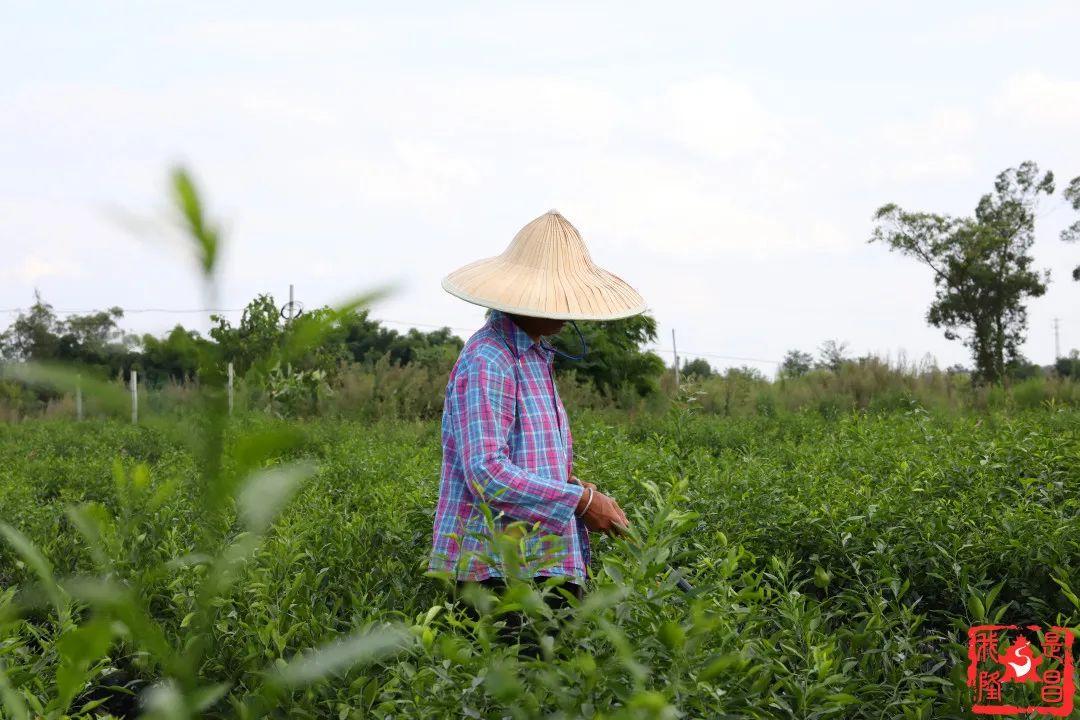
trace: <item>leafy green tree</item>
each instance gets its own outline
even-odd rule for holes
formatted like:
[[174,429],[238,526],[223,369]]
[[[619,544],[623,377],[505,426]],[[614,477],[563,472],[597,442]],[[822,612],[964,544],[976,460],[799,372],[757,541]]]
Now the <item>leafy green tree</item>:
[[118,307],[113,307],[108,310],[84,315],[72,315],[59,324],[60,339],[58,359],[84,363],[88,365],[109,366],[117,356],[126,356],[137,341],[123,332],[119,327],[118,322],[123,316],[123,310]]
[[210,319],[218,324],[210,330],[210,336],[218,343],[224,360],[233,362],[235,371],[244,376],[253,366],[269,364],[282,347],[284,330],[279,311],[272,295],[261,294],[248,304],[243,313],[239,326],[233,327],[225,316],[212,315]]
[[[599,391],[608,397],[625,385],[632,387],[642,397],[657,391],[665,365],[660,357],[644,348],[647,343],[654,342],[657,336],[656,319],[644,314],[629,318],[603,322],[582,322],[578,323],[588,345],[588,352],[582,361],[571,361],[556,355],[555,366],[558,371],[574,370],[579,377],[587,377]],[[562,351],[577,355],[580,351],[578,336],[569,324],[552,340],[553,345]]]
[[157,385],[170,380],[181,382],[192,380],[197,376],[201,347],[208,342],[195,331],[187,330],[178,324],[163,339],[150,334],[144,334],[141,342],[143,350],[140,362],[147,382],[152,385]]
[[847,347],[847,343],[834,340],[828,340],[823,343],[819,349],[819,359],[817,363],[817,367],[823,369],[827,369],[834,372],[838,371],[849,359],[846,355]]
[[118,307],[84,315],[72,315],[65,319],[58,319],[51,305],[43,300],[39,293],[35,292],[35,301],[27,313],[21,313],[7,330],[0,335],[0,358],[10,361],[66,362],[84,368],[93,368],[111,374],[125,372],[137,362],[137,338],[122,332],[117,321],[123,317],[123,311]]
[[339,342],[346,348],[351,360],[363,363],[372,363],[387,355],[391,363],[405,365],[415,362],[429,363],[436,359],[455,358],[464,343],[447,327],[425,333],[412,327],[405,333],[383,327],[378,321],[369,319],[367,310],[362,310],[343,320],[329,342]]
[[[1071,180],[1064,193],[1064,197],[1070,204],[1073,209],[1080,211],[1080,175]],[[1061,236],[1062,240],[1068,242],[1075,242],[1080,241],[1080,220],[1078,220],[1069,227],[1062,231]],[[1080,265],[1077,265],[1072,272],[1073,280],[1080,281]]]
[[1014,380],[1023,380],[1035,377],[1040,377],[1044,374],[1041,366],[1032,362],[1021,354],[1007,362],[1006,370],[1008,377]]
[[1067,357],[1058,358],[1055,363],[1055,370],[1059,376],[1076,379],[1080,379],[1080,351],[1073,349]]
[[35,301],[27,313],[20,313],[14,322],[0,337],[0,357],[9,361],[44,360],[55,360],[59,353],[59,322],[50,304],[44,302],[39,292],[35,291]]
[[926,316],[930,324],[944,329],[947,339],[958,339],[965,330],[964,343],[971,348],[978,380],[993,383],[1005,378],[1008,363],[1017,359],[1027,326],[1026,298],[1044,295],[1050,274],[1033,270],[1030,250],[1034,240],[1035,209],[1040,195],[1049,195],[1054,191],[1053,174],[1040,174],[1037,164],[1029,161],[998,174],[993,191],[982,196],[972,217],[956,217],[904,210],[893,204],[883,205],[874,216],[877,223],[870,241],[885,243],[890,249],[915,258],[932,269],[937,292]]
[[709,362],[703,358],[696,358],[692,360],[684,360],[681,370],[682,376],[688,378],[693,377],[705,379],[711,377],[715,372]]
[[780,367],[780,373],[782,377],[790,378],[801,377],[807,373],[812,369],[814,360],[810,354],[796,349],[792,349],[787,352],[784,357]]

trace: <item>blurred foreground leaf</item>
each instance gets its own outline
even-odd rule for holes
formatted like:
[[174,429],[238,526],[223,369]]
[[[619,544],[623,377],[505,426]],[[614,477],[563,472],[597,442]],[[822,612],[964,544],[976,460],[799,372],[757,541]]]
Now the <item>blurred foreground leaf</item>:
[[94,397],[106,411],[122,413],[130,409],[130,390],[114,381],[107,381],[72,367],[55,363],[30,361],[19,363],[7,363],[2,366],[2,378],[47,387],[57,391],[72,394],[81,387],[84,397]]
[[360,632],[300,654],[271,671],[270,679],[272,684],[288,687],[295,687],[315,682],[336,673],[355,666],[373,663],[393,655],[405,649],[412,640],[411,634],[404,627],[391,626]]

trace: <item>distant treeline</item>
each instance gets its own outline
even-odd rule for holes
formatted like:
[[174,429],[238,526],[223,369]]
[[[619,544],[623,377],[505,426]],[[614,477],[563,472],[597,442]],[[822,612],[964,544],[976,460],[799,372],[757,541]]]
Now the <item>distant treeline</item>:
[[[59,318],[48,303],[37,295],[31,308],[16,319],[0,336],[0,359],[7,361],[41,361],[73,364],[107,376],[125,378],[132,369],[138,371],[141,381],[152,387],[195,380],[199,374],[199,346],[217,345],[217,357],[232,364],[240,377],[258,366],[263,366],[287,340],[290,331],[300,330],[309,317],[301,315],[290,325],[283,321],[272,295],[259,295],[247,306],[237,327],[218,314],[210,317],[215,324],[207,338],[178,324],[164,336],[128,333],[118,325],[125,315],[120,307],[94,313]],[[345,317],[336,327],[336,331],[302,369],[328,368],[337,363],[372,363],[384,357],[397,364],[441,362],[456,356],[463,342],[447,328],[426,332],[412,329],[402,334],[369,318],[367,310],[359,310]]]
[[[399,333],[370,318],[367,310],[356,310],[337,317],[319,344],[284,363],[284,348],[334,311],[325,306],[285,322],[273,297],[263,293],[248,304],[237,326],[221,315],[211,315],[213,326],[206,337],[179,324],[163,336],[128,333],[119,325],[125,315],[121,308],[61,318],[41,296],[0,335],[0,361],[60,363],[124,383],[134,369],[143,388],[157,390],[195,383],[207,372],[219,372],[231,362],[236,376],[261,403],[288,414],[316,411],[335,388],[364,372],[379,368],[416,369],[428,377],[424,382],[441,390],[464,342],[447,328],[426,332],[414,329]],[[580,363],[557,358],[557,372],[571,370],[596,393],[609,399],[620,393],[643,397],[659,392],[664,362],[643,347],[656,339],[656,321],[647,315],[608,323],[580,323],[590,352]],[[54,400],[46,390],[30,390],[9,381],[0,388],[0,399],[7,398],[9,406],[19,398],[28,405]],[[551,342],[564,350],[574,352],[580,339],[569,329]],[[209,357],[214,367],[200,367]]]
[[[283,415],[337,414],[368,417],[430,418],[439,415],[447,376],[464,342],[448,329],[398,332],[383,326],[363,309],[342,315],[319,345],[287,363],[281,362],[282,348],[330,309],[324,307],[285,323],[272,295],[260,295],[247,306],[237,326],[217,315],[207,337],[179,325],[162,337],[127,333],[119,326],[124,316],[121,308],[60,318],[41,297],[0,335],[0,359],[10,362],[34,361],[59,362],[123,383],[136,369],[148,412],[182,412],[203,372],[218,372],[230,361],[235,369],[238,406]],[[846,343],[828,340],[814,353],[791,349],[772,378],[749,366],[718,370],[702,358],[685,359],[679,369],[680,387],[696,394],[703,411],[734,416],[814,409],[828,416],[855,410],[889,410],[914,407],[949,409],[1002,407],[1014,402],[1026,407],[1050,400],[1080,404],[1080,357],[1075,351],[1047,369],[1018,358],[1009,364],[1004,385],[975,383],[971,372],[960,365],[940,370],[930,358],[917,364],[848,355]],[[582,361],[556,358],[560,392],[569,408],[661,413],[677,390],[674,369],[645,347],[657,340],[655,319],[644,315],[609,323],[579,323],[589,351]],[[0,418],[13,419],[39,414],[73,416],[72,397],[0,379]],[[562,350],[576,354],[581,341],[568,327],[551,342]],[[214,368],[200,368],[209,359]]]

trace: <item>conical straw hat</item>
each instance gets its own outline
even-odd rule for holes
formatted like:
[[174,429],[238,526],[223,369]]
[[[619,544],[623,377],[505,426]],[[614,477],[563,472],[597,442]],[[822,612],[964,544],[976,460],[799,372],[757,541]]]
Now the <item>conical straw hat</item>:
[[645,302],[638,292],[620,278],[594,264],[580,235],[574,226],[553,209],[524,226],[501,255],[473,262],[451,273],[442,280],[442,287],[448,292],[470,303],[519,315],[568,320],[611,320],[633,316],[645,311]]

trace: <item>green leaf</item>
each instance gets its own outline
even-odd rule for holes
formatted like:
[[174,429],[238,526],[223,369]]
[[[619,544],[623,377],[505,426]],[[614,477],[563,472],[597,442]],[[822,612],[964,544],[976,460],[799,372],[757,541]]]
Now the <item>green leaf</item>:
[[64,633],[57,642],[57,650],[63,660],[67,662],[77,663],[96,660],[105,654],[111,644],[113,635],[111,624],[107,619],[99,618]]
[[980,621],[985,620],[985,607],[981,599],[972,593],[967,600],[967,607],[973,619]]
[[198,688],[192,692],[190,700],[192,705],[197,712],[204,712],[208,710],[220,700],[228,692],[231,687],[231,683],[225,682],[215,684]]
[[489,694],[501,703],[510,703],[522,694],[522,686],[515,674],[506,664],[495,664],[489,668],[484,680],[485,688]]
[[101,568],[106,569],[110,567],[111,563],[103,543],[103,531],[108,521],[107,512],[103,506],[97,503],[87,503],[79,506],[68,508],[66,512],[68,517],[87,543],[95,561]]
[[857,697],[847,693],[834,693],[826,696],[826,699],[831,702],[841,705],[845,705],[854,703],[859,701]]
[[125,413],[130,411],[130,391],[114,381],[108,381],[95,378],[82,369],[77,369],[60,363],[32,361],[20,363],[5,363],[0,366],[0,377],[33,385],[49,387],[59,392],[73,394],[80,387],[84,397],[92,397],[109,413]]
[[98,619],[69,630],[56,641],[56,650],[60,657],[60,665],[56,671],[56,694],[62,709],[66,710],[84,687],[89,676],[87,669],[107,652],[112,641],[112,625],[108,620]]
[[174,204],[178,211],[186,230],[195,243],[200,265],[205,275],[211,275],[215,267],[220,241],[220,230],[206,218],[196,185],[189,172],[184,167],[175,167],[171,174],[171,180]]
[[1067,582],[1056,576],[1052,576],[1053,581],[1058,584],[1066,598],[1074,605],[1074,607],[1080,608],[1080,598],[1076,595]]
[[11,685],[3,666],[3,662],[0,660],[0,698],[8,715],[15,720],[29,720],[30,716],[29,710],[23,698]]
[[392,287],[387,286],[349,299],[336,305],[328,312],[318,318],[306,317],[303,322],[296,323],[287,337],[281,360],[285,362],[294,361],[324,340],[327,334],[343,319],[357,310],[370,305],[392,292]]
[[316,467],[310,463],[305,462],[279,466],[256,473],[250,477],[241,489],[238,499],[240,516],[245,524],[252,532],[261,533],[267,528],[284,505],[292,496],[300,482],[312,475]]
[[190,715],[182,693],[173,681],[169,680],[152,686],[143,695],[143,702],[147,712],[146,716],[163,720],[189,720]]
[[18,530],[6,523],[0,522],[0,532],[17,553],[30,568],[38,578],[47,596],[56,609],[62,624],[70,618],[70,610],[62,592],[54,577],[51,564],[30,540]]
[[743,661],[741,654],[737,652],[732,652],[717,657],[711,660],[701,673],[700,678],[706,681],[712,680],[732,668],[741,666]]
[[412,639],[412,634],[406,629],[396,625],[358,633],[305,652],[295,656],[281,667],[271,669],[271,682],[288,687],[296,687],[309,684],[351,667],[373,663],[402,651]]
[[681,649],[685,641],[685,631],[678,623],[671,621],[666,621],[660,626],[659,635],[661,641],[669,651],[675,651]]

